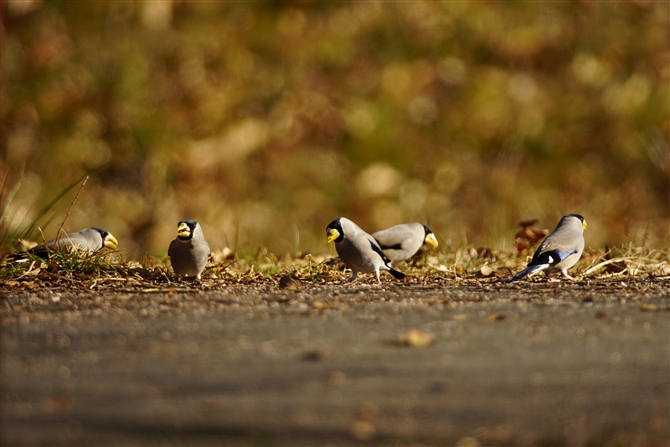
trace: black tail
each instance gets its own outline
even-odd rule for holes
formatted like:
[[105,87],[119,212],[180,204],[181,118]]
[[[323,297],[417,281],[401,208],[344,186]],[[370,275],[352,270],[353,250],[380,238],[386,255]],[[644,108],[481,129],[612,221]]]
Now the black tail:
[[508,283],[514,282],[521,279],[529,274],[534,272],[542,267],[541,265],[535,265],[537,266],[532,266],[528,267],[511,278],[505,281]]
[[390,267],[389,266],[389,270],[388,270],[395,278],[400,280],[404,279],[406,275],[405,274]]
[[28,258],[27,252],[19,252],[21,253],[12,254],[7,256],[6,258],[6,262],[9,263],[21,263],[29,261],[29,256]]

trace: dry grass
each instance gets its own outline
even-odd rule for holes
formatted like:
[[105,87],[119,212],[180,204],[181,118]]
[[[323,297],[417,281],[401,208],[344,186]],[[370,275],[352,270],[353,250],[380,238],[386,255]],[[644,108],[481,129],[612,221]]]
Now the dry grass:
[[[292,288],[299,283],[323,284],[348,281],[350,274],[342,263],[327,255],[306,255],[299,258],[281,258],[262,249],[254,256],[239,257],[228,250],[215,252],[203,275],[203,282],[177,280],[174,275],[167,258],[146,257],[142,262],[124,260],[119,252],[104,250],[90,256],[82,256],[76,252],[54,253],[46,260],[35,257],[22,264],[4,264],[0,269],[1,286],[26,288],[70,287],[94,289],[102,286],[148,288],[159,286],[184,285],[207,288],[206,283],[219,282],[227,284],[276,284],[283,288]],[[411,280],[499,279],[508,278],[523,268],[528,259],[526,250],[520,255],[512,250],[499,251],[469,246],[440,252],[422,252],[409,262],[399,264],[397,268],[405,272]],[[650,250],[638,247],[628,246],[607,250],[588,250],[570,273],[578,279],[622,277],[628,278],[670,277],[670,250]],[[373,275],[362,275],[358,281],[373,282]],[[540,273],[530,281],[545,281]]]

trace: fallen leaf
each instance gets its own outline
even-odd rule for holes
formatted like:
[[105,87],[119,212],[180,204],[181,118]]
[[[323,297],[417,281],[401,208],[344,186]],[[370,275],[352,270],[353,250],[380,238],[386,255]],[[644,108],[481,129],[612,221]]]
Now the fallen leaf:
[[45,411],[50,413],[67,410],[71,409],[74,403],[74,399],[69,395],[66,394],[62,394],[55,397],[46,397],[42,399],[41,406]]
[[434,337],[431,335],[417,329],[413,329],[408,332],[397,338],[397,344],[402,346],[417,347],[425,347],[431,345],[434,341]]
[[376,434],[376,429],[373,424],[365,421],[354,421],[350,429],[350,434],[356,439],[360,441],[368,441],[372,439]]
[[332,385],[340,385],[346,382],[348,378],[347,374],[343,372],[339,371],[333,371],[328,377],[328,383]]
[[301,359],[305,361],[317,362],[322,360],[324,358],[324,354],[322,352],[318,351],[307,351],[302,354]]
[[644,303],[640,305],[640,310],[645,311],[660,311],[662,308],[659,306],[655,304],[652,304]]
[[475,276],[478,277],[483,278],[487,278],[493,276],[495,276],[495,270],[492,268],[487,264],[482,266]]

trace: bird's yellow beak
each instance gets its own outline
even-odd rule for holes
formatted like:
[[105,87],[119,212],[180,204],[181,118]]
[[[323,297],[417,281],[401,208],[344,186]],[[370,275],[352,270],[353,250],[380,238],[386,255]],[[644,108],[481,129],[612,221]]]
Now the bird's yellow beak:
[[118,242],[116,238],[110,233],[108,233],[103,242],[104,247],[106,247],[112,249],[116,249],[118,245]]
[[583,230],[586,230],[587,228],[587,223],[584,219],[583,224]]
[[429,233],[426,237],[424,241],[425,244],[433,248],[435,248],[439,245],[434,233]]
[[179,224],[177,231],[178,236],[181,237],[189,237],[191,233],[191,231],[189,227],[186,223],[183,222]]
[[335,230],[337,229],[328,229],[327,234],[327,242],[329,243],[337,239],[340,235],[339,231]]

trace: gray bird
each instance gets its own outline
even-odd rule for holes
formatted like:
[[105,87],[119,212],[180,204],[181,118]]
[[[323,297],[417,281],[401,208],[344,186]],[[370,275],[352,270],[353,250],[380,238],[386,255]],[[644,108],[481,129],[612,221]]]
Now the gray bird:
[[424,243],[434,248],[438,246],[438,242],[433,232],[426,226],[417,222],[411,223],[401,224],[373,233],[372,237],[376,240],[391,264],[403,261],[409,259],[417,253]]
[[540,244],[533,257],[524,270],[507,280],[507,282],[516,281],[534,272],[543,271],[547,274],[561,272],[565,277],[575,280],[566,271],[576,264],[582,255],[585,243],[583,233],[587,226],[584,217],[578,214],[569,214],[562,217],[554,231]]
[[337,252],[342,261],[352,270],[351,282],[355,280],[359,272],[374,272],[378,283],[381,284],[380,277],[380,270],[385,270],[389,272],[397,279],[403,279],[406,275],[390,267],[390,262],[373,237],[364,231],[353,222],[346,218],[342,217],[334,220],[327,227],[327,242],[335,242]]
[[183,220],[178,223],[177,234],[177,238],[172,241],[168,249],[168,253],[174,273],[178,276],[194,277],[199,280],[204,269],[211,254],[209,246],[206,241],[201,227],[196,221],[190,220]]
[[86,254],[90,254],[98,251],[105,247],[112,249],[116,249],[118,245],[117,239],[110,233],[104,229],[96,228],[87,228],[78,232],[67,234],[34,247],[26,251],[9,256],[7,259],[16,262],[24,262],[29,259],[28,253],[39,257],[46,258],[50,252],[64,252],[70,250],[75,250]]

